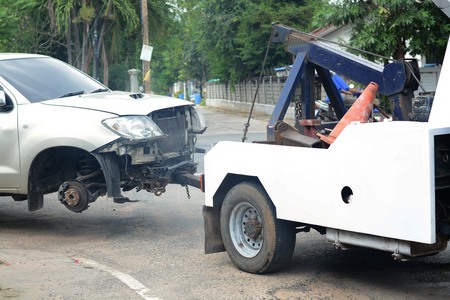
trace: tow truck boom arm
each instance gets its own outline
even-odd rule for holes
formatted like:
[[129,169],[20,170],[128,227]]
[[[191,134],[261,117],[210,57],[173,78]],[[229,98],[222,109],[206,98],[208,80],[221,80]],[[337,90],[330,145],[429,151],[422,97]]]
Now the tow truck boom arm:
[[296,55],[296,59],[275,108],[268,127],[268,138],[273,137],[273,127],[276,122],[283,119],[296,88],[301,79],[303,97],[302,104],[305,111],[304,117],[311,118],[314,107],[314,90],[311,86],[314,81],[316,71],[322,84],[339,119],[345,114],[346,110],[338,91],[331,78],[330,70],[342,75],[365,86],[373,81],[379,85],[379,92],[389,97],[394,120],[407,120],[411,109],[411,100],[413,96],[413,91],[418,88],[418,83],[414,77],[421,79],[416,59],[396,61],[384,67],[328,44],[309,34],[304,33],[287,26],[275,23],[272,30],[272,42],[285,42],[290,53]]

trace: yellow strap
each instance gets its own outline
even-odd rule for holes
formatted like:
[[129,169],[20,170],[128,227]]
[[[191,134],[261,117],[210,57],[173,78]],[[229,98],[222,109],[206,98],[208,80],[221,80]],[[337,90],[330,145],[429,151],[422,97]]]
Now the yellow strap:
[[143,81],[147,81],[149,78],[151,69],[149,69],[146,73],[143,79]]

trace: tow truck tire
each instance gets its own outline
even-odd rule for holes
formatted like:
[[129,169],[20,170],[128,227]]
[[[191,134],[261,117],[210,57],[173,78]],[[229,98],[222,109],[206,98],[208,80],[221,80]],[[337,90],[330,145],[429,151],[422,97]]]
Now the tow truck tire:
[[227,194],[222,205],[220,221],[220,226],[223,242],[227,252],[233,263],[240,269],[247,272],[260,274],[274,272],[283,268],[290,260],[294,251],[296,235],[295,234],[295,226],[290,222],[277,219],[275,207],[267,194],[261,185],[251,182],[243,182],[233,187]]

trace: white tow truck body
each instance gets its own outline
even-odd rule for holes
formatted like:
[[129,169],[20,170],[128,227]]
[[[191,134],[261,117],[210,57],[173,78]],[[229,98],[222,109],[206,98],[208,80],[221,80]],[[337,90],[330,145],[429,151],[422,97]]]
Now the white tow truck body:
[[[446,249],[449,232],[449,200],[444,181],[450,169],[450,48],[448,48],[428,122],[394,121],[350,124],[327,149],[321,149],[258,143],[220,142],[205,155],[205,216],[206,252],[211,253],[223,250],[222,241],[230,257],[239,268],[248,272],[261,273],[278,270],[289,261],[293,249],[292,242],[286,242],[287,246],[277,245],[287,239],[292,240],[291,233],[271,234],[271,227],[277,228],[277,222],[290,225],[281,229],[285,231],[290,226],[297,228],[297,232],[317,229],[339,248],[358,246],[388,251],[397,259],[435,254]],[[262,202],[268,202],[275,219],[258,203],[241,191],[259,186]],[[239,210],[240,203],[246,203],[246,210]],[[232,196],[237,185],[239,194]],[[212,232],[216,231],[218,236],[214,240]],[[224,212],[225,205],[230,207]],[[254,216],[249,217],[247,211]],[[249,234],[256,230],[257,234]]]
[[[258,178],[277,209],[277,217],[281,219],[380,236],[426,243],[434,243],[436,239],[434,218],[435,204],[434,191],[433,146],[434,134],[450,134],[450,128],[438,131],[418,123],[400,122],[353,125],[347,128],[328,149],[318,149],[233,142],[220,142],[205,156],[206,194],[206,205],[213,206],[213,196],[228,174],[236,174]],[[351,200],[341,194],[349,187],[353,193]],[[403,143],[398,143],[398,136],[402,137]]]

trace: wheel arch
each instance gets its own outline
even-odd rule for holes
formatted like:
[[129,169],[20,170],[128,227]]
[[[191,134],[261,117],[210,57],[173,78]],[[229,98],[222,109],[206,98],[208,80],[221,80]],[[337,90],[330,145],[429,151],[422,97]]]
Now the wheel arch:
[[[33,159],[28,170],[28,181],[35,181],[43,176],[52,174],[52,178],[61,174],[60,179],[69,178],[72,176],[76,176],[76,165],[79,161],[78,157],[81,154],[87,154],[91,155],[90,153],[80,148],[68,146],[57,146],[55,147],[47,148],[38,153]],[[57,173],[52,173],[56,169],[61,170]],[[60,163],[59,166],[55,164]]]
[[266,190],[257,176],[241,175],[240,174],[228,173],[220,185],[213,197],[213,206],[220,209],[225,198],[229,190],[230,190],[235,186],[243,182],[253,182],[261,185],[264,190]]
[[49,193],[58,191],[59,186],[66,181],[77,177],[77,170],[79,170],[82,157],[90,157],[98,163],[97,158],[87,151],[78,147],[68,146],[57,146],[45,149],[38,153],[33,159],[26,173],[26,185],[28,200],[28,206],[30,211],[34,211],[43,207],[43,195]]

